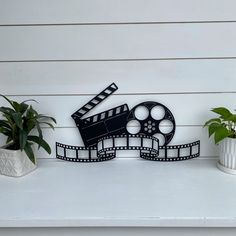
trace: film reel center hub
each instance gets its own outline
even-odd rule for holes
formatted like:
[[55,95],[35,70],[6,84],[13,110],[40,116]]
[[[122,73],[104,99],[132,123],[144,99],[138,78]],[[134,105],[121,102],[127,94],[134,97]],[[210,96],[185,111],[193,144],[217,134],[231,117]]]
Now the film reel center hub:
[[75,162],[97,162],[110,160],[116,157],[116,151],[121,150],[138,150],[141,158],[154,161],[175,161],[186,160],[200,156],[200,141],[196,141],[191,143],[178,145],[169,145],[174,136],[176,128],[175,118],[169,109],[163,104],[153,101],[146,101],[138,104],[130,110],[128,105],[124,104],[102,112],[95,115],[83,118],[86,114],[115,92],[119,88],[114,82],[106,88],[74,113],[71,115],[79,131],[85,146],[77,146],[67,145],[56,142],[56,157],[63,160]]

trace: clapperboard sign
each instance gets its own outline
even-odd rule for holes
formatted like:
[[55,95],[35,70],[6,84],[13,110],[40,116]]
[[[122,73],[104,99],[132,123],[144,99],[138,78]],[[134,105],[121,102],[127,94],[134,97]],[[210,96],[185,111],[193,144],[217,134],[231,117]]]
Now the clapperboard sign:
[[[200,155],[200,141],[196,141],[192,143],[177,145],[169,145],[175,133],[175,128],[176,128],[174,116],[168,108],[162,104],[154,101],[147,101],[139,104],[130,110],[127,104],[124,104],[111,109],[89,117],[83,118],[86,114],[116,91],[119,88],[113,83],[105,89],[72,115],[73,118],[79,130],[85,146],[75,146],[56,143],[56,157],[63,160],[75,162],[97,162],[109,160],[116,157],[116,151],[121,150],[139,150],[141,158],[154,161],[176,161],[185,160],[197,157]],[[171,129],[167,132],[160,127],[164,120],[171,124]],[[138,124],[138,128],[133,131],[129,129],[131,122],[135,122]],[[139,112],[140,108],[144,108],[147,112],[145,117],[140,117]],[[162,110],[162,114],[159,114],[160,109]],[[163,137],[161,139],[157,137]]]

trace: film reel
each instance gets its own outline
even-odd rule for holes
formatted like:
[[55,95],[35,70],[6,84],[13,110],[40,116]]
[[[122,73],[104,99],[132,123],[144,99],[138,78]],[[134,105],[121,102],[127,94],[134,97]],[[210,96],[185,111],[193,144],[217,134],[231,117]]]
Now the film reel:
[[[128,134],[133,134],[137,135],[140,134],[152,136],[160,138],[160,146],[164,146],[170,143],[175,133],[175,120],[173,115],[169,109],[165,106],[163,104],[152,101],[148,101],[139,104],[134,107],[130,112],[127,119],[127,123],[126,127]],[[133,133],[129,127],[133,125],[132,124],[137,126]],[[163,137],[162,139],[161,141],[161,137]]]

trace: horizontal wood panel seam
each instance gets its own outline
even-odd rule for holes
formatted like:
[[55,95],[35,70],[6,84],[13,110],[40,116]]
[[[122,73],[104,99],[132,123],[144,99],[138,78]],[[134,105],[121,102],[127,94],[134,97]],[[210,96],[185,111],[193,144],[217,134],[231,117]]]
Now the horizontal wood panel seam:
[[[235,94],[236,92],[236,91],[222,91],[208,92],[204,92],[198,91],[200,92],[177,92],[159,93],[121,93],[117,92],[116,94],[113,94],[113,96],[121,96],[143,95],[184,95],[201,94]],[[92,95],[91,93],[85,94],[64,94],[7,94],[7,93],[3,95],[10,96],[18,96],[16,97],[27,96],[27,97],[34,96],[46,97],[51,96],[49,97],[56,96],[77,96],[94,96],[98,94],[93,93]]]
[[95,22],[73,23],[32,23],[26,24],[28,23],[16,24],[0,24],[0,27],[18,27],[37,26],[64,26],[83,25],[108,25],[137,25],[160,24],[209,24],[228,23],[236,23],[236,20],[224,20],[216,21],[218,20],[213,21],[209,21],[205,20],[207,21],[150,21],[130,22]]
[[227,57],[190,57],[168,58],[135,58],[121,59],[123,58],[112,59],[106,58],[108,59],[77,59],[79,60],[73,59],[67,59],[63,60],[59,59],[53,60],[54,59],[47,60],[49,59],[43,60],[39,60],[35,59],[29,60],[0,60],[0,63],[36,63],[41,62],[39,63],[46,62],[44,63],[53,62],[107,62],[132,61],[179,61],[184,60],[182,61],[191,60],[235,60],[236,58],[236,56],[231,56]]

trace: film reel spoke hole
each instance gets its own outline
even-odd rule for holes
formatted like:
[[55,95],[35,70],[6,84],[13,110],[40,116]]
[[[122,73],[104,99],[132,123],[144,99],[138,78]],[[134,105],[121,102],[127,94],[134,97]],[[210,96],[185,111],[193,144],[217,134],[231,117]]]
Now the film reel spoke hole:
[[167,134],[171,132],[172,132],[172,131],[174,128],[173,122],[169,120],[165,120],[167,119],[163,120],[162,120],[159,125],[159,129],[163,134]]
[[143,120],[147,119],[149,115],[149,111],[148,108],[142,105],[143,106],[139,106],[136,108],[134,113],[136,118],[139,120]]
[[139,121],[135,120],[132,120],[128,122],[126,126],[126,128],[129,134],[137,134],[139,133],[141,129],[141,125]]
[[157,105],[151,109],[151,117],[155,120],[160,120],[164,118],[165,114],[165,110],[162,106],[158,105]]

